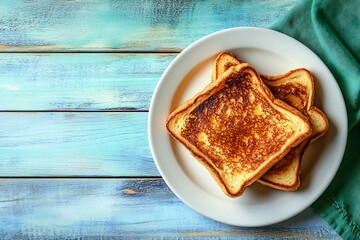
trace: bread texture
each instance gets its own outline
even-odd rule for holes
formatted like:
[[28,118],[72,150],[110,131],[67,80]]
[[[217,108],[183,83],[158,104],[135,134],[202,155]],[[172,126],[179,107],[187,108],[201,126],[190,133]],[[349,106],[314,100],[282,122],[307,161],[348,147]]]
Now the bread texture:
[[327,131],[329,127],[328,119],[327,118],[325,114],[321,110],[314,106],[313,106],[309,109],[308,113],[308,117],[313,130],[311,136],[309,137],[310,139],[310,143],[315,141],[324,136]]
[[219,75],[223,73],[228,69],[233,66],[239,65],[239,64],[243,63],[242,60],[238,58],[233,54],[229,52],[222,52],[217,56],[213,65],[212,76],[212,81],[214,81],[218,79]]
[[[295,191],[300,185],[300,171],[302,155],[309,144],[325,134],[328,128],[328,122],[325,114],[319,109],[313,106],[314,96],[315,90],[312,76],[308,70],[303,68],[292,70],[284,74],[275,76],[269,76],[261,74],[261,78],[263,81],[269,88],[276,98],[278,98],[297,109],[309,118],[312,128],[312,136],[306,139],[300,144],[292,149],[283,159],[276,164],[258,180],[262,184],[278,189],[288,191]],[[233,54],[227,52],[223,52],[218,55],[214,63],[212,75],[212,81],[214,81],[227,69],[232,66],[243,62]]]
[[275,76],[271,76],[261,75],[262,79],[272,92],[276,98],[278,98],[284,101],[290,105],[296,108],[304,114],[306,114],[309,110],[313,104],[315,91],[314,84],[312,76],[308,70],[303,68],[292,70],[284,74]]
[[[315,90],[312,76],[308,70],[302,68],[298,69],[292,70],[284,74],[276,76],[268,76],[262,75],[262,79],[276,97],[282,100],[301,111],[304,115],[308,116],[308,112],[313,104],[314,94]],[[258,180],[259,182],[264,185],[278,189],[288,191],[295,191],[300,185],[300,177],[301,161],[305,150],[310,142],[310,138],[306,138],[302,143],[295,147],[280,161],[276,164]]]
[[180,106],[168,116],[166,127],[170,134],[184,145],[193,155],[210,173],[226,195],[233,197],[240,196],[248,186],[257,180],[292,149],[311,135],[312,129],[308,120],[301,112],[275,97],[261,79],[255,70],[248,64],[240,64],[230,67],[207,86],[203,90]]
[[329,126],[328,121],[326,116],[321,110],[314,106],[311,106],[309,110],[307,115],[311,125],[312,129],[312,134],[300,144],[292,149],[284,158],[269,169],[258,181],[259,182],[264,185],[281,190],[288,191],[295,191],[300,185],[300,172],[302,157],[305,151],[309,144],[315,141],[324,135],[327,131]]

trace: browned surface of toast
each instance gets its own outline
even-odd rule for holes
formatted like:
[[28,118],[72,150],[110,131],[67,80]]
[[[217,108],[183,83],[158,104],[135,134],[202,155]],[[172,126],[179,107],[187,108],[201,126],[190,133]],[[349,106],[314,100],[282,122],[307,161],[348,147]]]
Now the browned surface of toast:
[[167,120],[167,128],[170,134],[192,152],[196,159],[206,167],[227,196],[234,197],[241,195],[246,188],[260,177],[272,166],[285,156],[292,148],[300,143],[310,135],[312,130],[307,118],[297,110],[282,101],[275,98],[260,78],[255,70],[247,64],[242,64],[231,67],[199,93],[172,112]]
[[212,74],[212,81],[214,81],[218,79],[219,75],[223,73],[228,69],[233,66],[235,66],[242,63],[242,61],[233,54],[229,52],[222,52],[217,56],[213,65]]
[[[315,90],[312,76],[308,70],[302,68],[293,70],[281,75],[273,76],[261,75],[261,77],[264,82],[269,88],[276,98],[278,98],[290,105],[296,108],[308,117],[312,127],[313,133],[311,137],[290,151],[287,156],[276,164],[266,173],[259,180],[259,182],[265,185],[282,190],[293,191],[299,187],[300,183],[300,171],[301,159],[304,152],[309,143],[314,141],[324,135],[328,128],[328,123],[325,114],[320,110],[313,106],[313,102]],[[242,61],[233,54],[227,52],[223,52],[218,55],[214,63],[212,75],[212,81],[215,81],[220,74],[230,67],[241,63]]]
[[[281,99],[290,105],[296,108],[304,114],[308,116],[308,112],[313,104],[314,94],[315,90],[312,76],[308,70],[301,68],[303,69],[298,69],[292,70],[284,74],[276,76],[269,76],[261,75],[264,82],[271,90],[275,97]],[[284,158],[276,164],[258,180],[260,183],[277,189],[288,191],[295,191],[300,185],[300,172],[302,156],[309,143],[310,139],[308,138],[300,144],[292,149]]]
[[310,141],[304,140],[301,144],[291,149],[291,151],[280,161],[272,167],[258,180],[261,184],[275,188],[283,190],[289,190],[290,187],[292,191],[296,189],[300,186],[300,174],[299,176],[301,159],[304,152]]
[[328,120],[325,114],[321,110],[314,106],[313,106],[309,109],[308,113],[308,117],[312,126],[313,131],[310,137],[310,142],[313,142],[325,135],[329,127],[329,125]]
[[261,75],[264,82],[269,88],[271,90],[275,97],[280,99],[284,101],[290,105],[296,108],[300,111],[305,114],[309,111],[310,107],[313,105],[315,89],[313,79],[309,71],[303,68],[292,70],[282,75],[274,76],[269,76]]

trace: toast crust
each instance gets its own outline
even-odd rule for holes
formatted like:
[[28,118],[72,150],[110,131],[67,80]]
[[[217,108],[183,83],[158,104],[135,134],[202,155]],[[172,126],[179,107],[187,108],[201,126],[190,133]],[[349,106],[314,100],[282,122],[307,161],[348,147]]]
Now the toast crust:
[[309,144],[317,140],[323,136],[327,131],[329,126],[327,117],[321,110],[314,106],[311,106],[308,112],[308,117],[313,130],[311,135],[305,140],[300,144],[292,149],[284,158],[269,169],[258,181],[260,183],[267,186],[281,190],[288,191],[295,191],[300,185],[300,168],[303,155],[305,151]]
[[223,73],[228,69],[233,66],[239,65],[239,64],[243,63],[242,61],[233,54],[229,52],[222,52],[217,56],[213,65],[212,74],[212,79],[210,80],[214,81],[218,79],[219,75]]
[[[291,149],[289,153],[280,161],[271,168],[257,181],[262,184],[271,187],[283,190],[292,191],[293,189],[297,189],[300,185],[300,164],[303,154],[309,143],[310,142],[305,140],[296,147]],[[274,179],[278,180],[274,183]]]
[[313,106],[309,109],[308,113],[308,117],[312,126],[313,131],[310,137],[310,143],[311,143],[317,140],[323,136],[324,136],[327,131],[329,127],[329,123],[327,118],[325,114],[321,110],[314,106]]
[[[262,75],[262,79],[272,92],[275,97],[279,98],[300,111],[307,116],[309,111],[313,104],[315,91],[313,79],[309,71],[303,68],[292,70],[284,74],[275,76],[270,76]],[[307,148],[310,142],[309,138],[303,141],[302,143],[295,147],[280,161],[271,168],[258,180],[259,183],[277,189],[287,191],[296,191],[300,185],[300,170],[302,157],[306,148]],[[314,131],[314,125],[312,124],[313,133]]]
[[[302,156],[309,143],[313,142],[325,134],[328,128],[328,121],[325,114],[319,109],[313,106],[315,89],[313,79],[311,74],[307,69],[301,68],[292,70],[284,74],[275,76],[270,76],[262,74],[260,75],[265,84],[267,85],[276,98],[278,98],[297,109],[307,116],[311,124],[313,132],[312,135],[301,144],[295,147],[284,158],[276,164],[258,180],[262,184],[278,189],[288,191],[294,191],[300,186],[300,168]],[[242,60],[238,58],[233,54],[228,52],[222,52],[216,58],[213,66],[212,81],[215,81],[225,70],[234,65],[242,63]]]
[[313,104],[314,100],[315,87],[314,86],[313,78],[309,71],[303,68],[299,68],[290,71],[282,75],[273,76],[261,75],[264,82],[269,88],[271,90],[275,97],[280,99],[284,101],[290,105],[296,108],[304,114],[306,114],[309,110]]
[[199,93],[179,107],[169,115],[166,126],[170,134],[184,145],[202,165],[204,165],[227,196],[234,197],[239,196],[244,192],[245,188],[262,176],[267,170],[285,156],[291,148],[299,144],[311,134],[312,130],[307,118],[294,108],[280,100],[275,98],[262,81],[254,69],[249,64],[241,64],[231,67]]

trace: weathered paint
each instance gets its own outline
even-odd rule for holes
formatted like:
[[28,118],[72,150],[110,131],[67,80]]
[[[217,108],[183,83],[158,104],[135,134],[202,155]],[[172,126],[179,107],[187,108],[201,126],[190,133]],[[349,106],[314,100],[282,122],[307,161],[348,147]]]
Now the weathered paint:
[[127,110],[147,110],[156,84],[164,70],[177,54],[59,54],[9,54],[0,54],[0,111],[33,110],[40,110],[93,111],[108,110],[112,111]]
[[197,238],[236,239],[240,237],[244,239],[268,239],[281,238],[304,239],[340,239],[334,230],[310,209],[290,220],[270,227],[250,228],[235,227],[211,220],[197,213],[185,205],[175,196],[161,179],[127,179],[119,180],[113,179],[103,180],[93,179],[45,180],[23,180],[0,180],[0,215],[5,217],[0,218],[0,234],[2,239],[10,239],[14,237],[18,239],[61,239],[65,238],[72,239],[80,238],[89,239],[139,239],[190,239]]
[[225,2],[221,0],[204,1],[184,0],[168,1],[152,0],[148,1],[138,0],[114,1],[83,0],[75,1],[14,1],[9,0],[0,2],[0,51],[112,51],[116,50],[127,51],[179,51],[197,39],[213,32],[226,28],[242,26],[252,26],[267,27],[274,22],[297,2],[297,0],[277,1],[229,1]]
[[0,113],[0,147],[1,151],[0,158],[0,177],[9,176],[28,176],[32,177],[41,176],[139,176],[160,176],[152,159],[147,140],[147,112],[129,113],[106,113],[96,112],[92,113],[66,112],[51,112],[31,113],[25,112],[23,113]]
[[16,1],[4,0],[0,4],[0,177],[12,177],[0,179],[0,239],[194,239],[238,239],[311,238],[340,239],[330,226],[310,209],[283,223],[263,228],[240,228],[218,223],[200,215],[186,206],[171,192],[160,178],[148,178],[159,176],[149,151],[147,140],[147,112],[152,92],[161,74],[177,53],[194,41],[212,32],[230,27],[247,26],[268,27],[295,4],[298,0],[276,1],[186,1],[182,0],[170,1],[151,0],[113,1],[84,0],[72,1]]

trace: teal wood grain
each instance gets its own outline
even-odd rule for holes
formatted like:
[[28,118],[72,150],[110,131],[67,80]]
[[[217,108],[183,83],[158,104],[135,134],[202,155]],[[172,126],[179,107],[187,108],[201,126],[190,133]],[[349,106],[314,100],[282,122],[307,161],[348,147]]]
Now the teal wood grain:
[[268,27],[296,4],[297,0],[275,1],[186,1],[182,0],[168,1],[152,0],[112,1],[88,0],[66,1],[37,1],[5,0],[0,2],[0,177],[12,177],[0,179],[0,239],[214,239],[241,239],[307,238],[340,239],[323,219],[309,209],[292,219],[273,226],[258,228],[240,228],[219,223],[200,215],[183,204],[169,189],[160,177],[152,159],[147,142],[147,112],[152,93],[164,69],[181,50],[197,39],[215,31],[230,27],[247,26]]
[[208,1],[180,0],[170,1],[152,0],[148,1],[138,0],[114,1],[89,0],[69,1],[35,1],[7,0],[0,2],[0,47],[2,51],[142,51],[179,51],[197,39],[215,31],[230,27],[251,26],[267,27],[273,23],[288,10],[296,4],[298,0],[274,1],[230,1],[216,0]]
[[162,73],[177,54],[72,54],[12,54],[8,53],[0,55],[0,110],[22,111],[27,110],[74,110],[78,111],[123,110],[147,110],[155,87]]
[[147,112],[131,113],[107,113],[99,112],[89,113],[53,112],[25,113],[0,113],[0,177],[9,176],[113,176],[160,176],[151,157],[147,139]]
[[197,213],[182,203],[169,189],[161,179],[130,179],[117,180],[113,179],[103,180],[86,179],[68,180],[18,180],[0,180],[0,216],[0,231],[1,239],[141,239],[231,239],[285,239],[341,239],[334,230],[321,218],[310,209],[287,221],[269,227],[249,228],[234,227],[211,220]]

